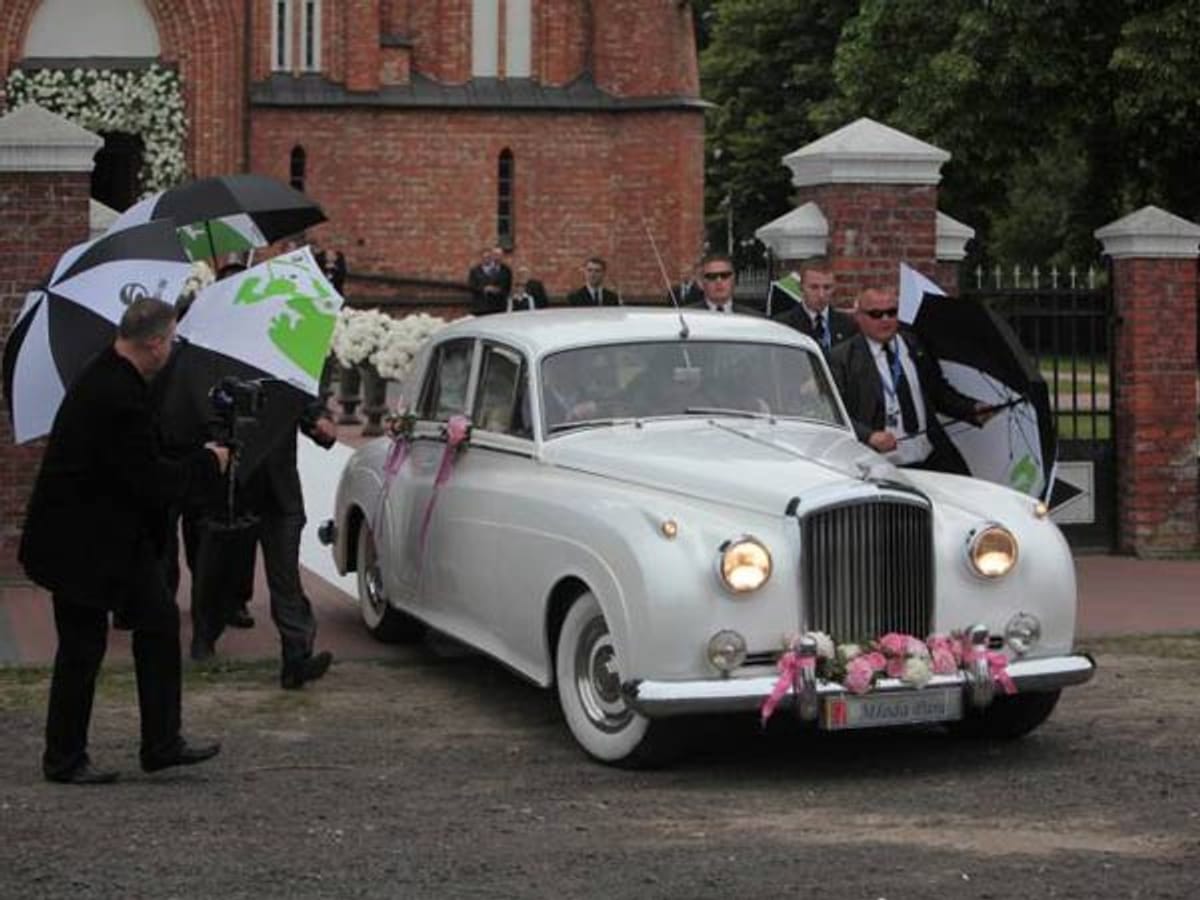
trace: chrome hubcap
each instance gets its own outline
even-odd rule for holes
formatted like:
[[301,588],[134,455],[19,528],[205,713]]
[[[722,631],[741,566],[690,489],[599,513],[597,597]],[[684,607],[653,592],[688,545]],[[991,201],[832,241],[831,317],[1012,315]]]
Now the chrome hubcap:
[[624,702],[614,646],[602,617],[596,617],[586,625],[576,647],[575,664],[575,677],[576,689],[584,711],[591,723],[601,730],[612,732],[619,731],[631,720],[632,712]]

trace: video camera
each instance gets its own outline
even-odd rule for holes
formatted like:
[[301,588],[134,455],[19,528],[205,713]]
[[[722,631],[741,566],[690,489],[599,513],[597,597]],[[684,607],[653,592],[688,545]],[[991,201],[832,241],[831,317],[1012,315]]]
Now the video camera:
[[262,381],[241,379],[234,376],[225,376],[209,390],[209,402],[216,417],[219,434],[214,435],[218,440],[231,441],[236,437],[238,423],[256,420],[264,408],[265,396]]

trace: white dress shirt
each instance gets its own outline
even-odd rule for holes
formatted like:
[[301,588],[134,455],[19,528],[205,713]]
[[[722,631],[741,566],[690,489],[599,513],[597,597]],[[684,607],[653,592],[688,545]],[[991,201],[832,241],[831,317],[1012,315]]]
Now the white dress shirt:
[[885,455],[888,460],[897,465],[919,463],[927,459],[933,449],[926,432],[927,413],[918,374],[906,342],[897,334],[891,341],[909,385],[918,419],[918,435],[905,435],[899,402],[892,380],[892,375],[883,345],[872,339],[866,338],[880,377],[885,406],[885,429],[897,438],[897,448]]

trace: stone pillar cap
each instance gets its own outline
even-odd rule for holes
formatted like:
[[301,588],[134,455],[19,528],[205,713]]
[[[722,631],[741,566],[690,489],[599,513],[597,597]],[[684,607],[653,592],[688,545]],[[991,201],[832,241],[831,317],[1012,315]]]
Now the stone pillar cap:
[[776,257],[782,259],[803,259],[826,256],[829,231],[828,222],[816,203],[809,202],[762,226],[755,231],[755,237],[768,246]]
[[1105,254],[1115,259],[1136,257],[1147,258],[1196,258],[1200,253],[1200,226],[1153,205],[1148,205],[1118,220],[1096,230],[1093,235],[1102,242]]
[[793,172],[793,185],[802,186],[837,183],[920,184],[936,185],[941,179],[940,167],[952,157],[950,153],[876,121],[863,117],[783,157],[783,162]]
[[94,155],[104,142],[99,136],[66,119],[36,104],[26,104],[0,118],[0,172],[91,172],[94,167]]
[[966,257],[965,245],[975,236],[975,229],[939,211],[936,215],[936,258],[940,261],[960,261]]

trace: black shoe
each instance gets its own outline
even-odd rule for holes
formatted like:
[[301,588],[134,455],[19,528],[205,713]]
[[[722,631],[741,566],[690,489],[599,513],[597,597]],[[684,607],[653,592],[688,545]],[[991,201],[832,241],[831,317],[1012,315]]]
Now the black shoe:
[[193,661],[202,662],[210,660],[215,656],[215,647],[212,642],[193,636],[190,648],[190,656]]
[[94,768],[90,762],[86,761],[66,774],[44,772],[46,780],[57,783],[83,785],[107,784],[117,781],[119,776],[116,770],[102,770]]
[[332,654],[328,651],[323,651],[314,655],[299,661],[284,664],[281,675],[281,686],[285,689],[300,689],[306,682],[318,680],[326,673],[332,662]]
[[250,615],[245,605],[232,612],[227,620],[227,624],[232,627],[242,629],[246,629],[254,627],[255,623],[255,619]]
[[190,743],[182,739],[177,748],[172,752],[162,755],[152,755],[142,754],[141,759],[142,769],[146,772],[153,772],[170,767],[196,765],[214,757],[220,752],[220,743],[215,741]]

